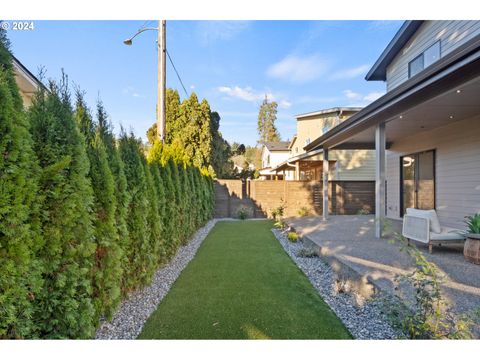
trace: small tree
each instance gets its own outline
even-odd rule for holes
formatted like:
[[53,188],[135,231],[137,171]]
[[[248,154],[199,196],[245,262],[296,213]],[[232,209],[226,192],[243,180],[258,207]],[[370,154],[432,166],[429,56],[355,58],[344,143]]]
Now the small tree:
[[275,126],[275,124],[278,104],[275,101],[269,102],[267,96],[266,96],[260,107],[258,117],[258,126],[257,126],[259,137],[258,143],[263,145],[267,142],[280,141],[280,136],[278,131]]

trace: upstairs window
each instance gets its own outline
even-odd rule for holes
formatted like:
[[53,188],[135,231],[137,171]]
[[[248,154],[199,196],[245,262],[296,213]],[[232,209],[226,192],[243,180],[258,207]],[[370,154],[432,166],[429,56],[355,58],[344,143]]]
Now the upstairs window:
[[438,41],[432,45],[422,53],[411,61],[409,63],[409,78],[417,74],[435,62],[440,59],[440,41]]
[[305,141],[305,145],[309,145],[311,141],[310,138],[307,138]]

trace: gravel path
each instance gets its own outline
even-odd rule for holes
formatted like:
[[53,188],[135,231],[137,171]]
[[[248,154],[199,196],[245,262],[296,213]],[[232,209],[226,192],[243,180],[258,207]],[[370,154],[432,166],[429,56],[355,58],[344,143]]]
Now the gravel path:
[[304,246],[301,241],[294,243],[287,240],[286,233],[274,228],[272,231],[286,252],[304,273],[325,301],[341,320],[356,339],[394,339],[402,336],[400,332],[396,330],[390,325],[386,316],[382,311],[391,300],[386,294],[382,294],[376,295],[372,300],[365,300],[360,295],[338,291],[338,285],[333,272],[330,266],[318,257],[301,257],[297,255]]
[[174,258],[165,266],[157,270],[151,285],[132,293],[128,298],[123,301],[110,322],[103,322],[97,331],[96,335],[96,339],[135,339],[140,333],[145,322],[154,311],[165,296],[182,271],[194,257],[199,247],[210,231],[219,219],[214,219],[209,221],[206,225],[198,230],[186,246],[180,247]]

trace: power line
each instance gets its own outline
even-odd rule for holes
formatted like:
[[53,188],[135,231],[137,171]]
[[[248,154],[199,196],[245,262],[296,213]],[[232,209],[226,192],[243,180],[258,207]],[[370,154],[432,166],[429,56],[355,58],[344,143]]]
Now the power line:
[[188,97],[188,93],[179,74],[177,70],[169,53],[167,49],[166,52],[168,56],[170,62],[176,74],[178,79],[179,79],[180,83],[184,90],[187,97]]

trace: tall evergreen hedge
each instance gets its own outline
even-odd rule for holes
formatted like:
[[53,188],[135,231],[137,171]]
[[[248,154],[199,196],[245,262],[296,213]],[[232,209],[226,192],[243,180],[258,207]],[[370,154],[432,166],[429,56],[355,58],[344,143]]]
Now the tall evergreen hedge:
[[94,265],[91,272],[93,289],[92,296],[97,319],[101,316],[110,317],[121,299],[121,292],[122,266],[121,268],[122,250],[118,238],[116,219],[116,210],[117,204],[115,194],[115,181],[109,165],[107,153],[102,137],[95,124],[84,100],[83,93],[77,90],[76,99],[75,117],[77,124],[85,139],[87,154],[90,164],[88,176],[91,182],[94,195],[93,212],[94,216],[93,221],[96,247],[94,257]]
[[77,93],[75,109],[72,105],[66,76],[60,82],[50,81],[47,89],[41,88],[29,109],[25,112],[13,72],[12,61],[5,33],[0,30],[0,338],[91,338],[101,318],[111,316],[121,300],[132,290],[148,284],[156,270],[170,259],[181,245],[186,243],[195,230],[213,215],[213,185],[207,170],[195,168],[183,149],[175,145],[154,144],[147,156],[140,140],[123,131],[117,141],[102,102],[97,102],[95,122],[81,93]]
[[26,337],[35,332],[35,324],[32,320],[33,306],[33,300],[41,287],[40,264],[39,260],[36,256],[38,249],[43,244],[38,221],[38,208],[37,185],[38,169],[32,149],[32,142],[18,89],[14,77],[8,45],[4,32],[0,32],[0,338],[19,338]]
[[33,317],[38,328],[38,335],[43,338],[88,338],[93,334],[94,310],[90,275],[92,271],[95,247],[92,209],[94,205],[93,191],[88,177],[89,165],[85,142],[75,123],[66,78],[58,85],[51,81],[48,94],[43,92],[38,94],[28,112],[35,152],[42,170],[40,174],[38,192],[41,197],[40,208],[40,217],[44,243],[37,255],[42,264],[43,285],[35,299],[35,311]]

